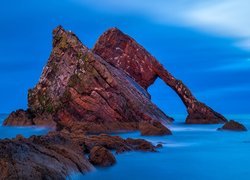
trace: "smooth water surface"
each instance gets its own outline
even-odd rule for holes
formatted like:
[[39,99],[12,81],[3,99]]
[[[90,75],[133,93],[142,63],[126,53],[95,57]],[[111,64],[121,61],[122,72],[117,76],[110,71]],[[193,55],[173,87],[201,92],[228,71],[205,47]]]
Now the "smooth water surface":
[[[117,160],[117,164],[114,167],[98,169],[85,175],[73,175],[71,179],[79,179],[94,180],[99,179],[106,180],[125,180],[129,179],[134,180],[144,179],[149,179],[188,180],[221,180],[225,179],[230,180],[248,180],[250,177],[250,132],[241,132],[217,131],[217,128],[223,125],[186,125],[182,122],[177,122],[170,126],[173,133],[173,136],[157,137],[141,137],[139,133],[127,133],[120,135],[123,137],[144,138],[156,144],[160,142],[165,146],[156,153],[129,152],[116,156]],[[229,116],[240,121],[250,129],[250,116],[245,115],[243,116],[239,115],[237,116]]]
[[6,114],[0,114],[0,139],[9,138],[15,138],[17,134],[18,136],[19,134],[23,135],[25,137],[30,137],[32,135],[40,135],[47,134],[49,131],[49,129],[45,127],[36,127],[32,126],[28,127],[14,127],[2,126],[2,124],[4,120],[8,115]]

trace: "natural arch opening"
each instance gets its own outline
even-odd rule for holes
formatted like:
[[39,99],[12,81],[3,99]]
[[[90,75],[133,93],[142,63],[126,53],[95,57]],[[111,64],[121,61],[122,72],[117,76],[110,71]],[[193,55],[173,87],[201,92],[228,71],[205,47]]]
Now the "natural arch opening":
[[162,79],[158,78],[157,78],[153,84],[148,88],[148,91],[151,96],[151,98],[152,102],[158,106],[164,113],[175,119],[175,122],[184,122],[186,118],[187,114],[186,108],[179,96],[167,85],[166,84]]

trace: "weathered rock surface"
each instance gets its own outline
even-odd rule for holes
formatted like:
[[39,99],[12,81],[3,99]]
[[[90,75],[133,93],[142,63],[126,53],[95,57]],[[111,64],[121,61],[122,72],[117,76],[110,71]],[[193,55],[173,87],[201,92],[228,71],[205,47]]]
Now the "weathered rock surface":
[[29,126],[34,125],[33,120],[32,122],[33,117],[31,113],[28,112],[30,111],[25,111],[21,109],[13,112],[12,112],[4,122],[3,125],[16,126]]
[[155,58],[133,39],[116,28],[111,28],[102,35],[97,42],[93,50],[93,52],[100,56],[109,63],[125,72],[144,88],[146,89],[153,84],[156,78],[159,77],[169,86],[176,92],[186,106],[188,114],[186,121],[186,123],[193,124],[201,124],[222,123],[227,121],[226,118],[219,114],[203,103],[199,102],[192,94],[190,90],[185,86],[183,82],[177,79],[168,72]]
[[111,136],[106,134],[94,135],[87,135],[89,136],[78,134],[70,134],[66,135],[69,136],[73,141],[77,143],[81,146],[83,147],[85,152],[90,152],[91,149],[96,146],[102,146],[110,150],[115,150],[117,154],[118,153],[121,153],[127,151],[132,151],[134,150],[148,152],[154,152],[156,151],[156,147],[149,142],[145,140],[141,139],[132,139],[130,138],[124,139],[118,136]]
[[[46,124],[54,126],[59,123],[65,127],[72,128],[80,127],[90,133],[97,133],[118,130],[131,130],[138,129],[138,123],[142,121],[152,121],[171,122],[173,119],[167,116],[157,107],[150,101],[150,97],[146,90],[139,85],[125,73],[114,67],[87,49],[73,33],[65,31],[62,27],[58,27],[53,32],[53,49],[48,62],[36,87],[29,91],[28,103],[29,107],[29,112],[33,113],[29,119],[31,123],[37,125]],[[21,119],[15,118],[19,114],[13,113],[4,124],[7,125],[30,124],[28,123],[20,123]],[[29,117],[28,111],[23,113]],[[49,116],[48,120],[37,120],[40,119],[45,119]]]
[[94,168],[84,156],[80,146],[74,144],[68,139],[57,134],[58,135],[42,136],[33,136],[27,139],[23,138],[20,136],[15,139],[10,140],[8,139],[0,141],[0,172],[1,176],[0,179],[25,179],[29,180],[38,179],[66,179],[67,175],[73,171],[82,173],[86,173]]
[[139,129],[141,133],[141,135],[146,136],[155,136],[170,135],[172,134],[171,131],[159,122],[157,121],[150,122],[144,121],[145,122],[140,122],[139,125]]
[[101,146],[97,146],[93,147],[90,151],[89,157],[89,161],[94,165],[100,166],[102,167],[106,167],[111,166],[116,163],[116,160],[113,154],[105,148]]
[[247,131],[247,128],[243,125],[242,124],[237,122],[233,120],[231,120],[227,122],[220,128],[217,130],[223,130],[238,131]]
[[[118,136],[111,136],[104,134],[87,136],[82,134],[78,134],[59,132],[52,132],[47,135],[41,136],[33,136],[27,139],[19,135],[14,139],[10,139],[0,140],[0,172],[1,176],[0,179],[64,179],[73,172],[85,173],[95,168],[91,165],[108,166],[112,165],[116,162],[115,158],[109,150],[114,150],[118,153],[135,150],[136,151],[156,152],[156,147],[149,142],[142,139],[123,139]],[[85,158],[84,153],[90,153],[89,160]]]

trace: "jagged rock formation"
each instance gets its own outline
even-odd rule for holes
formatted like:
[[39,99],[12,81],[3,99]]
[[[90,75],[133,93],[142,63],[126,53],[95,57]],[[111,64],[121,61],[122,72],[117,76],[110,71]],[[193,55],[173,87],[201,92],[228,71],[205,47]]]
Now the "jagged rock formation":
[[238,131],[247,131],[247,129],[244,125],[233,120],[231,120],[227,122],[220,128],[217,130],[223,130]]
[[183,82],[177,79],[168,72],[155,58],[133,39],[116,28],[111,28],[102,35],[97,42],[93,50],[93,52],[100,56],[109,63],[118,68],[122,70],[132,77],[136,82],[146,89],[153,84],[156,78],[159,77],[170,87],[176,92],[181,99],[185,105],[187,109],[188,115],[186,119],[186,123],[208,124],[213,123],[222,123],[227,121],[225,117],[211,109],[211,108],[200,102],[194,97],[189,89],[185,86]]
[[[149,94],[139,85],[132,79],[122,71],[114,67],[86,48],[73,33],[65,31],[62,27],[58,27],[53,32],[53,49],[48,62],[36,87],[29,91],[28,100],[29,110],[21,114],[27,117],[26,121],[27,125],[33,124],[35,125],[46,124],[54,126],[60,124],[60,127],[77,128],[85,129],[88,133],[97,133],[118,130],[133,130],[138,129],[138,122],[145,121],[159,121],[170,122],[172,119],[166,115],[151,102]],[[15,112],[5,121],[4,125],[11,125],[20,124],[17,120]],[[49,116],[48,120],[41,121],[41,119],[45,119]]]

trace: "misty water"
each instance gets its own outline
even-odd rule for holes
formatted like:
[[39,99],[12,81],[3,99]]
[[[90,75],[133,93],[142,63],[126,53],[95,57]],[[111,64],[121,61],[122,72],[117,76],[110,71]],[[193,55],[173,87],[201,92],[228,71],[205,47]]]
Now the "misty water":
[[[156,179],[180,180],[184,179],[201,180],[212,180],[223,179],[232,180],[237,179],[244,180],[248,180],[250,176],[249,166],[250,168],[250,132],[240,132],[218,131],[216,129],[222,125],[187,125],[183,123],[185,116],[180,115],[174,116],[176,120],[173,124],[168,127],[173,131],[173,136],[153,137],[142,137],[139,132],[117,134],[125,138],[129,137],[136,138],[143,138],[155,144],[159,143],[163,143],[163,148],[159,149],[157,153],[129,152],[118,155],[116,155],[117,160],[117,164],[109,168],[99,168],[85,175],[74,174],[68,179],[81,179],[94,180],[98,179],[107,180],[123,180],[131,179],[135,180],[144,179]],[[33,135],[39,135],[48,133],[48,129],[39,127],[6,127],[0,126],[1,132],[0,139],[14,137],[18,134],[22,134],[26,137]],[[245,125],[250,130],[250,115],[229,115],[228,118],[237,120]],[[7,115],[1,115],[1,122]]]
[[13,138],[17,137],[15,136],[20,134],[23,135],[25,137],[30,137],[32,135],[41,135],[45,134],[49,132],[49,129],[45,127],[37,127],[33,126],[27,127],[14,127],[2,126],[3,121],[7,116],[7,114],[0,114],[0,124],[1,122],[0,129],[0,139],[9,138]]

